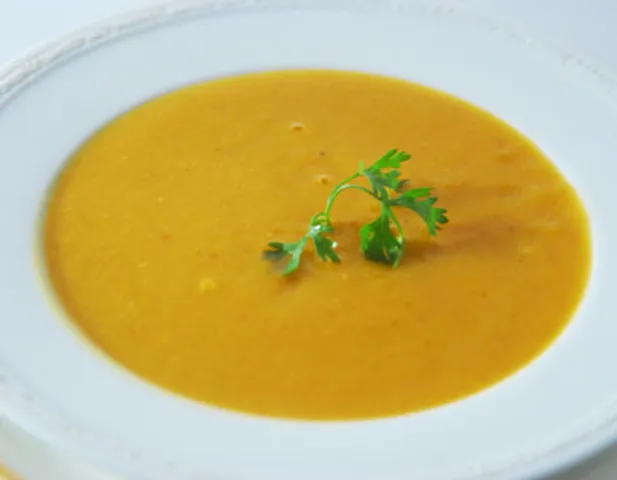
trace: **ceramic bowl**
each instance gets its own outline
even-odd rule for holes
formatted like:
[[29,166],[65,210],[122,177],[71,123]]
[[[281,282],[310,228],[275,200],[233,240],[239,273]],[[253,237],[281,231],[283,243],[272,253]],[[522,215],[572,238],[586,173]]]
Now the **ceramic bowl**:
[[[387,479],[462,480],[530,478],[554,472],[595,453],[617,437],[617,383],[615,379],[617,327],[613,288],[617,275],[612,247],[617,244],[613,207],[617,200],[613,155],[617,148],[617,89],[610,73],[491,23],[419,0],[318,1],[233,0],[176,3],[123,16],[84,30],[39,49],[0,72],[0,305],[0,408],[16,423],[49,443],[127,477],[151,479],[383,480]],[[585,299],[567,330],[544,354],[526,368],[492,388],[458,402],[424,412],[380,420],[344,422],[306,422],[254,417],[203,405],[162,390],[132,375],[90,346],[56,308],[41,279],[39,222],[50,183],[79,143],[115,116],[154,96],[191,83],[243,72],[302,67],[357,70],[394,76],[448,91],[496,114],[535,141],[575,185],[590,213],[593,233],[593,271]]]

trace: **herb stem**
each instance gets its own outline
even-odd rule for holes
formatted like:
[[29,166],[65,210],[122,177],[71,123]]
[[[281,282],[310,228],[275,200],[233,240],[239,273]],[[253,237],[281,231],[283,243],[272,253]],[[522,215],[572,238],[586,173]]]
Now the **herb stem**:
[[[362,191],[381,203],[381,212],[378,218],[359,229],[361,249],[367,259],[375,262],[398,266],[403,255],[404,245],[403,228],[392,207],[401,207],[413,211],[423,219],[430,234],[435,235],[448,220],[445,209],[433,206],[438,198],[431,196],[432,187],[423,187],[412,189],[402,189],[409,182],[401,177],[400,166],[412,157],[406,152],[392,149],[367,168],[361,162],[358,171],[335,186],[326,202],[325,209],[312,217],[306,234],[297,242],[269,242],[263,256],[273,261],[277,261],[287,258],[288,262],[281,274],[289,275],[299,268],[303,252],[310,240],[313,244],[318,257],[324,261],[339,263],[341,258],[336,251],[337,243],[330,235],[335,231],[331,221],[331,212],[335,201],[342,192],[349,189]],[[365,178],[370,184],[371,189],[352,182],[359,178]]]
[[[338,185],[337,185],[328,199],[324,212],[325,217],[328,223],[331,223],[331,211],[334,204],[335,199],[345,190],[352,189],[359,190],[366,193],[378,200],[380,199],[369,189],[360,185],[354,184],[346,184],[350,180],[346,180]],[[354,179],[360,175],[358,175],[349,178]]]
[[394,268],[398,266],[402,258],[404,249],[404,237],[402,233],[403,231],[402,226],[399,221],[396,215],[393,215],[390,207],[383,203],[382,206],[382,215],[390,217],[394,224],[397,230],[397,238],[400,243],[400,253],[393,264]]

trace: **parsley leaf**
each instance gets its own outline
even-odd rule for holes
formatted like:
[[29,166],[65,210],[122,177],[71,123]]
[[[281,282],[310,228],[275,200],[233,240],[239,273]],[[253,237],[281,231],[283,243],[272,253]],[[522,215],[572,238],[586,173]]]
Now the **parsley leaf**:
[[376,262],[387,264],[397,265],[400,261],[403,253],[403,238],[395,235],[392,230],[392,224],[390,216],[382,214],[378,219],[365,225],[360,229],[361,249],[365,256],[369,259]]
[[365,171],[378,172],[386,168],[392,168],[396,169],[400,168],[403,163],[411,159],[411,155],[409,153],[395,149],[391,149],[379,159],[366,169]]
[[415,212],[425,221],[430,235],[435,236],[442,226],[448,222],[445,209],[434,207],[438,198],[430,196],[432,189],[428,188],[419,188],[405,192],[399,196],[389,201],[389,206],[399,206],[407,208]]
[[294,243],[268,242],[268,249],[263,252],[264,258],[273,261],[280,261],[289,255],[290,258],[285,268],[282,272],[283,275],[289,275],[299,268],[303,252],[309,240],[313,241],[317,255],[324,261],[330,261],[334,263],[338,263],[342,260],[335,250],[337,243],[326,235],[331,233],[335,230],[322,212],[312,217],[307,234],[300,240]]
[[293,243],[269,242],[268,245],[269,249],[264,251],[264,258],[275,261],[281,260],[287,256],[291,257],[286,267],[283,271],[283,275],[288,275],[295,271],[299,267],[303,251],[308,241],[308,237],[303,237],[300,241]]
[[[336,198],[345,190],[352,189],[361,191],[369,195],[381,203],[381,213],[377,219],[360,228],[360,248],[366,258],[372,261],[397,266],[402,259],[404,248],[404,240],[402,227],[392,207],[403,207],[417,213],[424,221],[430,234],[435,235],[448,221],[445,209],[436,207],[437,198],[431,195],[433,188],[427,187],[408,189],[409,181],[401,178],[400,166],[411,159],[411,154],[393,148],[367,168],[361,162],[357,172],[335,186],[327,201],[324,211],[312,216],[307,233],[298,242],[292,243],[270,242],[263,258],[273,261],[279,261],[289,257],[288,263],[283,271],[283,275],[289,275],[299,268],[304,250],[310,240],[314,245],[317,256],[323,261],[339,263],[341,258],[336,251],[337,244],[330,236],[334,231],[331,219],[331,211]],[[364,178],[368,180],[370,188],[354,183],[357,178]]]

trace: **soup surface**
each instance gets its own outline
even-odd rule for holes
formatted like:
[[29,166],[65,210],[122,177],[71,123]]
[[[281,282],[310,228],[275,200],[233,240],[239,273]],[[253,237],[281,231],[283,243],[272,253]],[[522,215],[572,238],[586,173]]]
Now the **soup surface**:
[[[506,377],[541,353],[566,325],[582,296],[591,262],[588,220],[574,191],[555,168],[527,139],[493,116],[446,94],[398,80],[362,74],[330,71],[287,71],[241,76],[196,85],[159,97],[117,118],[81,146],[53,189],[45,222],[44,243],[49,276],[59,298],[73,320],[97,346],[126,367],[153,382],[203,402],[258,414],[311,419],[345,419],[387,416],[429,408],[472,394]],[[333,185],[396,146],[414,155],[402,170],[415,186],[435,186],[440,206],[447,208],[450,222],[437,237],[429,237],[422,222],[410,211],[399,212],[408,240],[404,259],[397,269],[367,261],[359,250],[358,227],[376,218],[375,201],[358,191],[344,192],[332,213],[342,264],[324,264],[309,250],[297,274],[282,278],[275,265],[261,258],[268,240],[295,241],[305,233],[310,216],[322,210]]]

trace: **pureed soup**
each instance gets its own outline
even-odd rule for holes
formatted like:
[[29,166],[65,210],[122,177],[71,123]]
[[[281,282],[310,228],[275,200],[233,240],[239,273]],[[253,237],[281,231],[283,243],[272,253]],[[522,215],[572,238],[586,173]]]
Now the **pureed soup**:
[[[156,384],[203,402],[264,415],[313,419],[346,419],[388,416],[429,408],[478,392],[521,368],[548,347],[571,318],[583,294],[590,267],[590,233],[587,217],[574,190],[537,148],[507,124],[465,102],[423,86],[372,75],[330,71],[283,71],[228,78],[188,87],[155,99],[119,117],[93,136],[77,152],[53,188],[45,223],[45,253],[50,280],[70,317],[97,346],[126,367]],[[321,211],[334,185],[357,171],[361,161],[368,165],[395,146],[414,156],[400,168],[412,186],[432,186],[439,205],[448,209],[449,223],[433,238],[418,215],[404,208],[396,211],[406,237],[405,254],[397,269],[367,260],[360,250],[359,228],[379,216],[379,204],[363,191],[343,191],[331,213],[341,264],[321,262],[309,243],[297,272],[282,277],[281,264],[263,260],[263,249],[271,241],[295,242],[305,234],[310,217]]]

